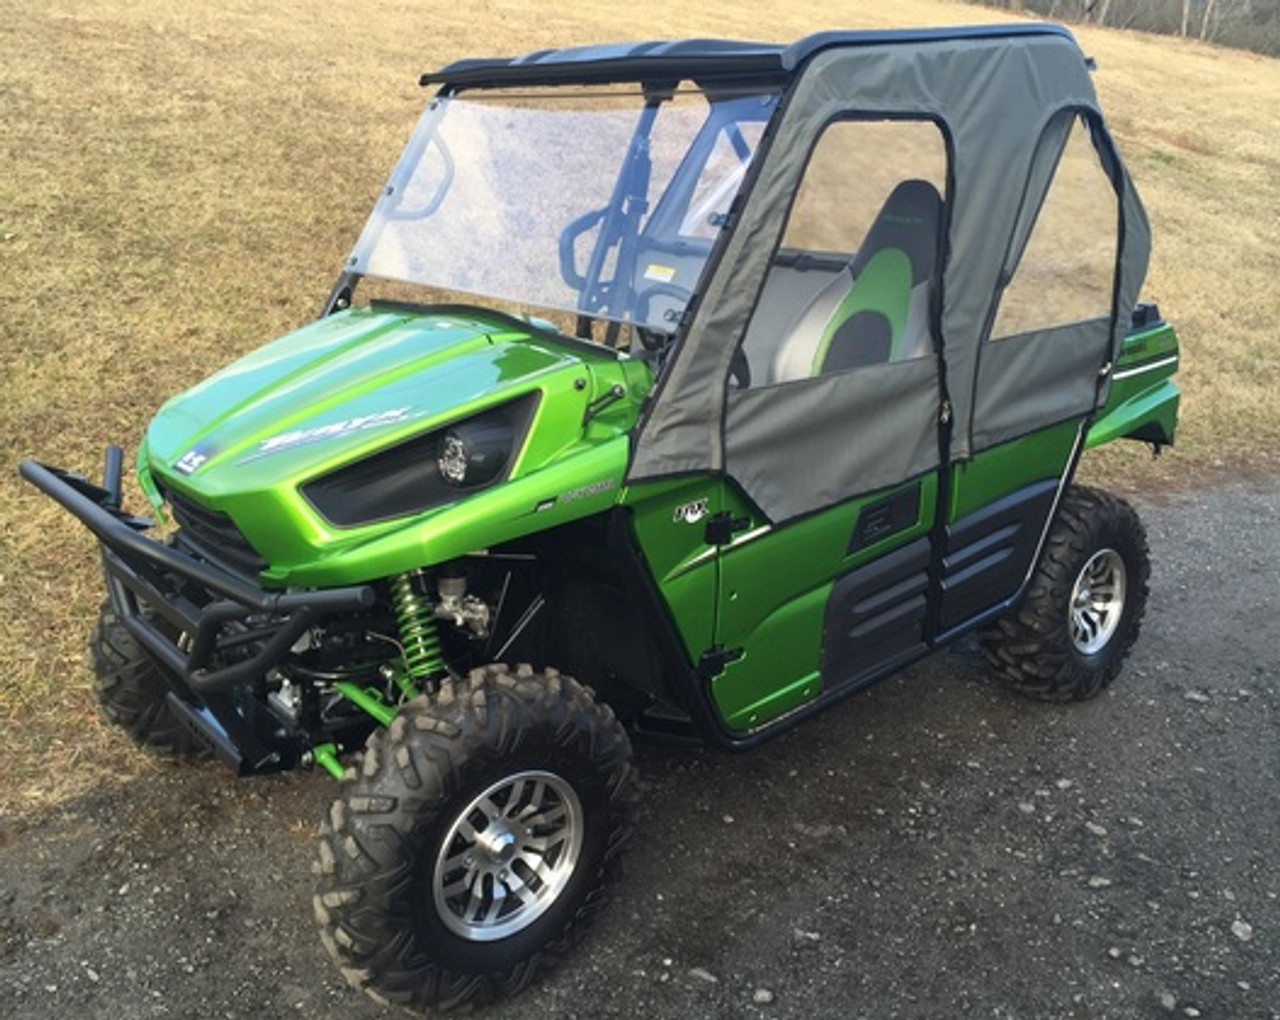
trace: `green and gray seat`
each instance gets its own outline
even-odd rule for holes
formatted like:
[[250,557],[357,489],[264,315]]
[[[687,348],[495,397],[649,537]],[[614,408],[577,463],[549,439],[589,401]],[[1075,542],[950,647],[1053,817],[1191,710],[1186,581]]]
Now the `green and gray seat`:
[[929,321],[929,290],[937,259],[943,202],[936,188],[927,181],[911,179],[897,185],[882,207],[854,258],[817,292],[788,329],[771,363],[771,379],[780,382],[809,378],[853,368],[922,356],[933,350]]

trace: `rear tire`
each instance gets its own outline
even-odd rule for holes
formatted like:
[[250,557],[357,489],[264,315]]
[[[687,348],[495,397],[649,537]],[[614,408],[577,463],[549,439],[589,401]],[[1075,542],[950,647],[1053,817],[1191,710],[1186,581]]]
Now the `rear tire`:
[[1105,689],[1118,674],[1138,634],[1148,594],[1149,558],[1145,532],[1136,512],[1125,501],[1100,490],[1075,485],[1067,490],[1029,586],[1020,604],[979,634],[986,658],[1003,681],[1029,697],[1058,702],[1090,699]]
[[555,672],[492,665],[443,685],[437,694],[407,703],[389,727],[371,734],[359,774],[349,773],[321,831],[315,908],[323,942],[350,983],[375,998],[422,1011],[483,1004],[525,988],[569,950],[599,912],[631,831],[636,793],[629,739],[611,711],[576,682]]
[[95,675],[95,692],[103,717],[109,722],[123,729],[138,746],[151,753],[170,758],[205,758],[208,752],[170,711],[167,698],[170,687],[158,664],[142,647],[114,613],[108,603],[104,603],[89,642],[90,659]]

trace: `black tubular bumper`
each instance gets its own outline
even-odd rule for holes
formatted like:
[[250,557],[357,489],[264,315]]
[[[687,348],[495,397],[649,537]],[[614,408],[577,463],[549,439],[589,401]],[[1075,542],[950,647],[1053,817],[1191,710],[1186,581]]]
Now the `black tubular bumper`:
[[[197,695],[215,695],[262,676],[281,661],[319,618],[368,608],[376,601],[373,589],[366,585],[302,592],[269,591],[172,546],[141,534],[152,523],[121,511],[121,450],[113,445],[107,451],[104,481],[100,487],[80,476],[28,460],[20,464],[20,475],[72,513],[100,540],[111,601],[118,617],[139,642]],[[152,612],[142,612],[141,602]]]

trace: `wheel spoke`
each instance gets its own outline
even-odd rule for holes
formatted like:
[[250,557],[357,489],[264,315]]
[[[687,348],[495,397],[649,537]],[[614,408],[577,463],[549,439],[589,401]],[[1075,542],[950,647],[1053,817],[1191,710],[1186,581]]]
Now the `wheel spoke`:
[[442,892],[446,899],[451,899],[460,893],[472,886],[473,879],[473,875],[469,873],[464,875],[455,881],[443,887]]
[[528,827],[547,828],[555,826],[563,820],[566,814],[566,809],[563,804],[559,804],[542,813],[535,814],[523,820]]
[[1102,549],[1094,554],[1081,569],[1072,593],[1070,615],[1070,637],[1077,651],[1085,655],[1097,654],[1103,650],[1119,628],[1124,608],[1126,575],[1124,561],[1114,549]]
[[523,906],[527,906],[537,900],[537,894],[517,875],[513,872],[509,876],[505,883],[509,894],[520,901]]
[[473,886],[469,900],[463,912],[463,919],[471,924],[478,923],[485,906],[485,900],[482,892],[484,883],[482,879]]
[[535,854],[522,854],[519,859],[534,885],[539,891],[554,881],[556,870],[547,863],[547,859],[543,856]]
[[522,779],[517,787],[513,788],[508,814],[511,818],[523,819],[536,810],[538,805],[545,795],[545,782],[539,779]]
[[492,899],[483,921],[486,923],[490,923],[498,917],[507,898],[505,894],[501,891],[502,887],[502,883],[495,881],[494,886]]
[[506,800],[506,806],[503,812],[504,816],[511,818],[517,817],[521,813],[518,807],[526,801],[525,791],[531,784],[530,780],[523,778],[519,778],[512,784]]
[[526,862],[531,864],[531,870],[538,879],[545,884],[551,884],[554,878],[554,869],[542,858],[535,858],[533,862]]
[[456,934],[473,941],[491,941],[521,931],[543,914],[563,891],[577,866],[583,833],[583,808],[574,787],[551,772],[529,771],[507,776],[476,795],[458,814],[442,842],[434,866],[432,895],[443,924]]

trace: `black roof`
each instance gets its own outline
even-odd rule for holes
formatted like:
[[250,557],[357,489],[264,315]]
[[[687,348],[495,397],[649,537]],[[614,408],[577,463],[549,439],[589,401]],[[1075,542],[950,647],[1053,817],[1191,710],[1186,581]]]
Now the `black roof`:
[[1072,38],[1069,29],[1052,23],[1019,23],[921,29],[837,31],[817,32],[788,45],[721,39],[694,39],[619,43],[537,51],[513,58],[477,58],[460,60],[421,77],[421,83],[465,87],[596,84],[620,81],[689,79],[710,82],[739,79],[787,79],[813,54],[829,48],[897,44],[907,45],[953,40],[1027,37],[1052,34]]

